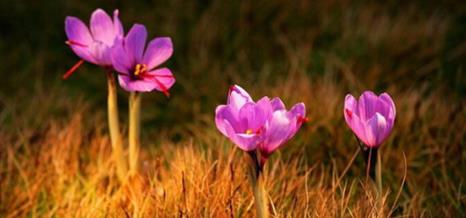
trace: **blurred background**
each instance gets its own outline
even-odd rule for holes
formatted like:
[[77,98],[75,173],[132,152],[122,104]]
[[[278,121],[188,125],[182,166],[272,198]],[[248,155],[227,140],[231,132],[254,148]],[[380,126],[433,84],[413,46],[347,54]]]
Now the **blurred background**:
[[[263,95],[283,97],[288,106],[300,101],[307,103],[310,121],[294,142],[283,154],[285,161],[303,151],[306,163],[320,162],[345,166],[356,144],[340,113],[346,93],[358,95],[365,90],[373,90],[378,93],[386,91],[392,94],[397,105],[398,115],[394,133],[387,145],[387,161],[393,163],[401,163],[401,150],[407,153],[411,175],[415,174],[405,195],[415,198],[415,190],[432,191],[439,194],[426,197],[430,205],[452,203],[447,207],[465,211],[464,182],[466,169],[465,135],[466,103],[466,3],[462,1],[365,1],[303,0],[291,1],[269,0],[245,1],[228,0],[220,1],[147,0],[135,1],[64,1],[0,0],[0,137],[2,141],[13,141],[19,134],[33,141],[49,128],[49,120],[66,120],[78,111],[87,113],[82,123],[105,122],[106,84],[103,70],[90,64],[84,64],[67,80],[61,80],[62,75],[79,59],[65,43],[64,21],[66,16],[76,16],[88,24],[91,12],[100,7],[109,13],[118,8],[126,32],[134,22],[146,25],[150,37],[170,36],[174,43],[174,56],[164,65],[172,69],[177,80],[168,99],[160,92],[144,94],[142,107],[143,137],[145,141],[167,140],[175,143],[193,138],[205,147],[213,146],[196,138],[208,131],[220,138],[213,121],[215,106],[225,103],[228,86],[238,84],[250,92],[255,99]],[[128,93],[119,89],[120,116],[125,129]],[[402,177],[401,166],[394,165],[390,168],[395,174],[387,180],[397,181]],[[444,166],[438,171],[424,172],[424,166]],[[152,145],[145,142],[146,149]]]

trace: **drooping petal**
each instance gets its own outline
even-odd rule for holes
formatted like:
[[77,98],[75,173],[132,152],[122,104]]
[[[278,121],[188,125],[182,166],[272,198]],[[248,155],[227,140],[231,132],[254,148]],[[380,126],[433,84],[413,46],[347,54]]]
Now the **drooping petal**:
[[386,129],[387,125],[386,120],[380,113],[376,112],[372,118],[368,120],[365,126],[366,134],[366,138],[364,142],[368,147],[376,147],[378,146],[386,139],[387,135]]
[[113,13],[113,21],[114,31],[115,37],[123,37],[124,33],[123,25],[122,24],[119,18],[119,11],[117,8]]
[[245,103],[249,102],[253,102],[252,98],[250,96],[244,89],[237,85],[231,86],[227,102],[228,105],[232,105],[232,106],[234,109],[239,111],[239,110]]
[[282,110],[286,109],[284,104],[280,98],[276,97],[272,99],[271,102],[272,107],[273,111]]
[[93,39],[89,31],[89,30],[81,20],[75,17],[67,17],[65,20],[65,31],[68,38],[67,43],[76,54],[81,58],[87,61],[95,64],[96,62],[92,55],[90,51],[90,47],[93,41]]
[[358,106],[359,118],[364,121],[366,121],[372,117],[375,113],[377,108],[378,96],[376,95],[371,91],[365,91],[360,97],[358,102]]
[[138,79],[133,79],[128,75],[119,75],[118,77],[120,86],[125,90],[129,92],[137,91],[140,92],[149,92],[154,90],[157,86],[157,84],[153,81],[149,81]]
[[126,36],[124,44],[126,52],[128,53],[128,55],[134,62],[141,63],[143,51],[144,51],[144,46],[146,42],[147,35],[147,31],[144,25],[138,24],[134,24]]
[[150,41],[143,57],[142,62],[143,63],[147,65],[148,69],[153,69],[153,68],[158,66],[162,63],[166,61],[173,53],[173,47],[171,39],[168,37],[159,37]]
[[100,41],[108,46],[112,46],[114,42],[115,36],[113,23],[110,17],[106,12],[101,9],[96,9],[91,16],[90,25],[90,29],[93,36],[94,40]]
[[237,136],[232,139],[235,144],[241,149],[245,151],[248,151],[255,150],[258,144],[261,140],[261,139],[260,135],[254,134],[237,134],[235,135]]
[[146,73],[145,77],[144,75],[144,80],[155,83],[155,89],[159,91],[163,92],[168,95],[168,90],[173,86],[175,82],[175,78],[169,68],[161,68],[161,69],[157,69]]
[[[116,43],[112,50],[112,56],[111,54],[113,68],[120,73],[129,74],[133,67],[133,65],[132,61],[125,50],[122,43]],[[122,40],[121,38],[118,40]]]

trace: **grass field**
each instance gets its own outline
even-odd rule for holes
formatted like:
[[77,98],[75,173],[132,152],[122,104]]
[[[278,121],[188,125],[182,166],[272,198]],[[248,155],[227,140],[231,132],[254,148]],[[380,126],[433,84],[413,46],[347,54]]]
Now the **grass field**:
[[[266,186],[270,201],[270,213],[275,217],[466,217],[466,117],[466,3],[459,1],[425,1],[382,3],[370,1],[239,1],[88,1],[18,1],[14,4],[0,0],[0,25],[2,29],[0,46],[0,217],[255,217],[255,210],[246,172],[245,155],[216,129],[214,121],[215,106],[225,103],[230,84],[240,84],[256,99],[262,96],[280,96],[288,106],[301,101],[306,104],[309,120],[293,139],[272,156],[265,166]],[[169,98],[158,92],[144,95],[142,105],[142,144],[139,173],[122,184],[116,177],[106,119],[106,93],[105,72],[90,64],[85,64],[66,82],[60,78],[78,59],[65,44],[64,20],[67,15],[77,16],[87,21],[91,12],[100,6],[108,12],[118,7],[126,31],[133,22],[145,23],[151,36],[172,36],[176,52],[166,65],[172,69],[177,80]],[[343,117],[343,104],[346,93],[358,95],[365,90],[391,93],[397,108],[397,117],[392,134],[381,147],[384,194],[379,200],[367,186],[363,159],[356,140]],[[128,94],[120,89],[118,94],[123,135],[127,133]]]

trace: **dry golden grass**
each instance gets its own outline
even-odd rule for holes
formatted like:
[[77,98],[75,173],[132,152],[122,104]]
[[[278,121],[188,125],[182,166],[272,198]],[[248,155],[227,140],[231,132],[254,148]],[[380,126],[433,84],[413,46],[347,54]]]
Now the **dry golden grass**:
[[[84,103],[76,103],[84,106],[73,112],[65,119],[49,120],[42,132],[19,125],[16,133],[2,132],[0,172],[1,178],[0,212],[7,217],[174,217],[253,217],[255,212],[250,188],[246,176],[244,154],[233,146],[215,129],[211,114],[202,115],[198,124],[207,123],[204,127],[193,130],[194,135],[174,144],[162,134],[151,135],[145,142],[140,161],[140,174],[129,178],[125,184],[119,184],[110,156],[111,147],[102,116],[90,113]],[[455,216],[466,201],[462,186],[463,172],[455,168],[462,162],[461,158],[449,159],[458,154],[464,155],[460,147],[466,133],[464,128],[465,116],[464,102],[456,103],[454,108],[447,100],[435,92],[427,98],[421,98],[418,91],[392,92],[398,109],[398,116],[393,134],[382,147],[384,187],[384,196],[378,199],[366,179],[356,143],[341,117],[342,100],[344,95],[335,82],[325,78],[311,82],[302,79],[302,75],[297,74],[284,85],[270,91],[274,94],[284,96],[287,102],[293,102],[299,98],[307,104],[311,120],[300,132],[297,138],[286,145],[268,161],[265,168],[266,186],[269,193],[271,214],[275,217],[381,217],[392,216],[427,217],[440,215]],[[428,198],[442,194],[442,204],[431,207]],[[157,144],[150,141],[158,137]],[[461,179],[459,183],[454,182],[456,177]],[[318,136],[327,133],[330,137]],[[71,104],[68,108],[77,108]]]

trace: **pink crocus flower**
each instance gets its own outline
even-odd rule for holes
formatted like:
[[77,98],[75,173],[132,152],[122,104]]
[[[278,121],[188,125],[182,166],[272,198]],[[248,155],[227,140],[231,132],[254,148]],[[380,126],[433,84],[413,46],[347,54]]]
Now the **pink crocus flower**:
[[215,123],[218,129],[221,133],[227,137],[241,149],[248,152],[258,150],[261,155],[261,166],[268,156],[295,135],[305,120],[305,105],[301,103],[296,104],[291,110],[287,111],[282,101],[278,98],[273,98],[271,101],[268,97],[264,97],[255,103],[248,93],[239,86],[235,85],[230,88],[228,99],[226,105],[219,105],[216,109]]
[[346,122],[358,138],[367,146],[371,148],[380,146],[384,142],[391,132],[394,125],[396,114],[396,110],[395,105],[391,97],[386,92],[378,96],[370,91],[364,91],[357,101],[350,93],[345,97],[344,114]]
[[116,43],[111,56],[114,69],[120,73],[118,75],[120,86],[124,89],[128,91],[149,92],[155,90],[162,91],[165,95],[169,95],[168,90],[172,87],[176,80],[168,68],[155,68],[157,67],[168,59],[173,54],[173,47],[171,39],[168,37],[158,37],[150,41],[146,49],[145,48],[147,33],[145,26],[139,24],[135,24],[124,38],[119,38],[120,42]]
[[112,66],[111,51],[118,37],[122,37],[124,33],[122,24],[119,19],[119,11],[114,9],[113,16],[113,20],[106,12],[101,9],[96,9],[91,16],[89,28],[78,18],[70,16],[66,17],[65,24],[65,31],[68,38],[66,42],[74,52],[77,55],[81,58],[62,78],[66,79],[85,61],[107,68]]

